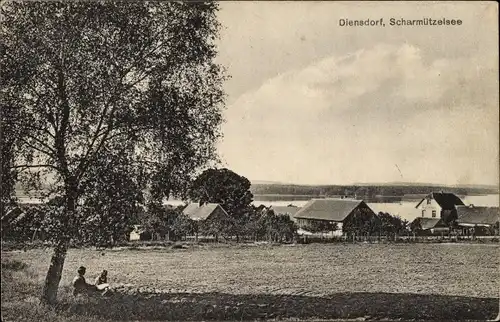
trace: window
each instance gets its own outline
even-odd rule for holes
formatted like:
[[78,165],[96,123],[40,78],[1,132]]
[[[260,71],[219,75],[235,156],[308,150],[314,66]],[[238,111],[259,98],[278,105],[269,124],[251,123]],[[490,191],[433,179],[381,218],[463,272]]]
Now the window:
[[422,216],[423,218],[425,214],[425,210],[422,210]]
[[436,210],[432,210],[432,217],[435,218],[436,216]]
[[431,204],[431,200],[429,197],[427,200],[427,205],[430,205]]

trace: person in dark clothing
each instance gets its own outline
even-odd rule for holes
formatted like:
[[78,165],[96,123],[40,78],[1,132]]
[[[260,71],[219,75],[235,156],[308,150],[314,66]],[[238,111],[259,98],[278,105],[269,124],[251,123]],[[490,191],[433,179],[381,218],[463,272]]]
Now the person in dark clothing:
[[96,286],[87,283],[84,276],[86,271],[85,267],[81,266],[77,271],[78,275],[73,279],[73,285],[74,289],[73,291],[73,295],[84,294],[89,294],[93,292],[98,291],[97,290]]

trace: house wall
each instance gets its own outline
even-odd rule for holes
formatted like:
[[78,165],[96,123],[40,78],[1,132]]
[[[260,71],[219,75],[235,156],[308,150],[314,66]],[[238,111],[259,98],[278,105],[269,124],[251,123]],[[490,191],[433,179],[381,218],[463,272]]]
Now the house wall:
[[441,216],[441,211],[442,209],[436,201],[429,195],[423,201],[423,202],[416,208],[420,210],[420,217],[429,218],[440,218]]
[[230,219],[228,214],[224,212],[224,211],[221,207],[217,207],[206,219],[207,220],[214,220],[223,221],[228,220]]
[[[319,222],[324,220],[307,219],[301,218],[297,218],[296,221],[296,225],[297,223],[298,227],[303,229],[310,225],[314,222]],[[336,223],[337,225],[337,230],[326,233],[323,234],[326,236],[342,236],[343,232],[342,230],[343,224],[342,222],[338,222],[332,221],[329,223]]]
[[140,234],[138,232],[132,231],[130,234],[130,238],[129,236],[130,241],[135,241],[140,240]]

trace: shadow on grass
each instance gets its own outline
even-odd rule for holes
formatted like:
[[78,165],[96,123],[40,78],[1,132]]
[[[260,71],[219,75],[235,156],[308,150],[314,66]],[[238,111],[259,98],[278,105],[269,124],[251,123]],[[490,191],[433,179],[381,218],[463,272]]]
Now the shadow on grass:
[[351,319],[363,317],[367,319],[381,319],[456,320],[483,320],[496,318],[499,307],[499,300],[494,298],[476,298],[452,296],[382,293],[340,293],[325,297],[315,297],[296,295],[238,295],[219,293],[205,293],[201,294],[187,293],[152,293],[128,294],[116,293],[111,297],[81,303],[71,302],[61,303],[60,309],[72,314],[115,320],[242,320],[269,319]]

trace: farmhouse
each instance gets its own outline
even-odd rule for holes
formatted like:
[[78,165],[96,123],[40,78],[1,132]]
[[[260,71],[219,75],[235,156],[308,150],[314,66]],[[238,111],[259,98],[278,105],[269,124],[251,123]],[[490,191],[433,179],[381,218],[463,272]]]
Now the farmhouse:
[[280,214],[283,215],[287,215],[289,216],[291,220],[296,221],[295,216],[296,213],[301,209],[300,207],[292,206],[271,206],[271,208],[269,209],[273,210],[276,215]]
[[191,203],[183,210],[183,214],[189,217],[194,223],[193,227],[195,234],[196,240],[198,240],[198,234],[201,233],[206,236],[213,235],[218,242],[218,236],[228,232],[228,229],[233,225],[233,218],[224,210],[220,204],[214,203],[198,204],[200,203]]
[[35,202],[31,203],[20,203],[15,207],[9,210],[1,219],[1,224],[2,238],[5,234],[18,236],[23,235],[30,236],[31,240],[39,238],[44,238],[45,233],[41,227],[45,216],[45,212],[40,210],[42,203]]
[[217,203],[208,203],[200,205],[199,203],[191,203],[183,210],[183,214],[187,215],[191,220],[198,221],[210,220],[221,219],[229,219],[230,217],[226,211]]
[[461,234],[467,235],[471,234],[480,235],[499,235],[499,226],[500,218],[499,207],[477,207],[473,205],[468,206],[457,206],[457,218],[456,222]]
[[144,235],[146,232],[146,230],[140,225],[133,225],[133,229],[130,233],[129,238],[130,241],[136,241],[144,239]]
[[447,221],[450,216],[455,217],[456,213],[456,206],[464,206],[464,204],[460,198],[453,193],[439,192],[432,192],[425,197],[417,204],[416,209],[421,210],[421,217],[426,218],[441,218]]
[[447,224],[440,218],[435,218],[417,217],[410,225],[411,230],[423,235],[448,232],[449,228]]
[[336,229],[329,233],[334,236],[341,236],[354,227],[360,227],[377,218],[375,213],[364,201],[348,199],[329,199],[312,199],[294,215],[299,228],[306,231],[312,226],[321,226],[336,225]]

